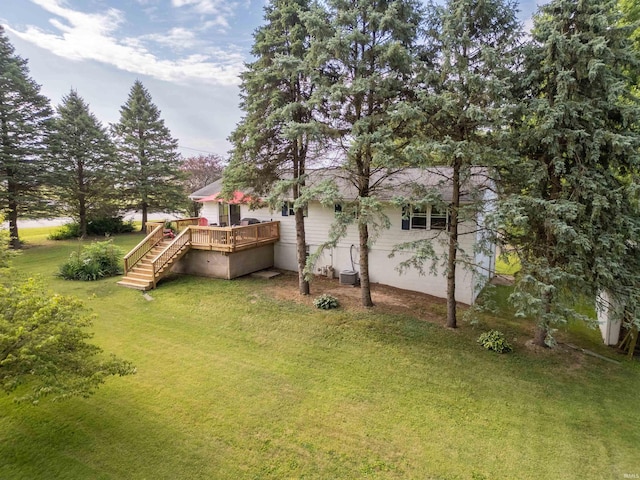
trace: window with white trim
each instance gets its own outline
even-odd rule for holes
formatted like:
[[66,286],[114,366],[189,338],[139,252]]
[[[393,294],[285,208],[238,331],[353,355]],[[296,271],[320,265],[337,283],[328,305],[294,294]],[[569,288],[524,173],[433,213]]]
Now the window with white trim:
[[[282,216],[295,216],[294,203],[293,201],[284,201],[282,205]],[[306,205],[303,209],[303,216],[306,217],[308,216],[308,208]]]
[[406,205],[402,211],[402,230],[444,230],[448,228],[449,218],[448,210],[432,206]]

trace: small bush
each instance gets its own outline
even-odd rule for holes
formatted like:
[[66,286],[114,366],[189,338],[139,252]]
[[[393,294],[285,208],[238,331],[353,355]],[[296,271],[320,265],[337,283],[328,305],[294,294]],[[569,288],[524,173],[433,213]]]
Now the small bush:
[[91,281],[103,278],[122,274],[121,261],[123,254],[121,249],[113,245],[111,241],[97,242],[86,247],[80,252],[72,252],[67,262],[60,266],[58,276],[68,280],[76,280]]
[[503,333],[499,331],[495,330],[491,330],[480,335],[477,341],[480,344],[486,349],[494,351],[498,353],[508,353],[513,351],[512,347],[507,341]]
[[129,233],[133,231],[134,227],[132,221],[124,222],[122,217],[99,217],[101,218],[89,219],[87,226],[87,233],[90,235],[102,236],[106,234],[112,234]]
[[314,304],[317,308],[326,310],[331,309],[338,308],[339,304],[338,300],[332,296],[327,294],[323,294],[314,300]]
[[[88,220],[87,225],[87,235],[97,236],[101,236],[124,233],[129,233],[135,230],[132,222],[124,222],[122,217],[101,217]],[[47,237],[51,240],[65,240],[81,237],[80,226],[78,222],[72,222],[63,225]]]
[[76,238],[80,237],[80,225],[76,222],[71,222],[63,225],[49,235],[48,238],[50,240],[64,240]]

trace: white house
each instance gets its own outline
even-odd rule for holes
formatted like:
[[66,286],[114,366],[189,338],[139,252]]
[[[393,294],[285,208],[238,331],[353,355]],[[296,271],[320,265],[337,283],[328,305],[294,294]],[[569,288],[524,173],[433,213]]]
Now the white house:
[[[420,239],[432,239],[436,253],[442,255],[446,250],[448,219],[447,212],[427,204],[414,205],[399,203],[398,198],[410,198],[417,188],[436,192],[444,203],[451,201],[450,169],[443,167],[428,170],[408,169],[378,181],[376,197],[385,202],[384,213],[390,221],[390,227],[379,232],[370,248],[369,275],[372,282],[446,298],[446,281],[443,267],[439,265],[435,274],[429,272],[431,265],[424,265],[424,274],[412,268],[399,272],[398,265],[412,256],[410,251],[397,252],[390,258],[392,251],[400,244]],[[491,209],[495,199],[490,182],[482,169],[477,169],[465,184],[470,187],[463,192],[462,202],[481,204],[481,213],[459,225],[459,247],[469,258],[469,268],[458,267],[456,277],[456,300],[470,305],[474,302],[480,290],[495,272],[495,245],[486,244],[482,225],[486,212]],[[192,194],[190,198],[204,202],[201,214],[209,225],[232,225],[257,221],[280,221],[280,239],[274,246],[274,267],[286,270],[297,271],[295,223],[291,202],[284,201],[282,207],[276,210],[265,208],[251,209],[248,203],[243,201],[243,194],[237,192],[229,203],[216,196],[223,188],[220,180]],[[336,276],[343,271],[359,271],[358,233],[356,224],[348,226],[346,234],[335,247],[324,250],[315,266],[315,273],[320,274],[335,272]],[[305,214],[305,230],[309,253],[314,253],[328,238],[328,232],[341,203],[326,207],[318,201],[311,201]],[[338,186],[342,200],[347,203],[356,197],[354,189],[334,171],[324,169],[313,172],[307,181],[307,185],[312,185],[332,177]]]

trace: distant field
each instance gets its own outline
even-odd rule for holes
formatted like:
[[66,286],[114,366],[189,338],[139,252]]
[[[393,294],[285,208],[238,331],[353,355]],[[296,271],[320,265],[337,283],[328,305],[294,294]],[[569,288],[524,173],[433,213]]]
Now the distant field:
[[[94,397],[32,407],[0,397],[0,479],[272,479],[293,478],[328,479],[621,479],[640,474],[640,430],[637,425],[640,367],[637,362],[613,364],[562,347],[552,352],[526,348],[532,325],[514,317],[504,302],[509,287],[498,288],[499,303],[504,305],[499,316],[479,316],[477,326],[465,323],[455,332],[419,318],[422,313],[389,313],[380,308],[320,311],[305,303],[274,297],[273,287],[286,279],[262,280],[247,278],[230,281],[177,276],[150,293],[151,302],[139,292],[116,286],[116,279],[84,283],[59,280],[54,273],[70,252],[82,246],[80,241],[49,242],[41,229],[22,232],[29,246],[14,261],[18,271],[45,276],[53,291],[79,296],[95,312],[94,341],[105,350],[134,362],[139,370],[134,376],[109,380]],[[517,348],[513,354],[499,355],[483,350],[474,340],[489,327],[502,329]],[[572,328],[559,332],[559,338],[617,359],[616,354],[599,343],[597,332]],[[139,242],[140,234],[117,236],[114,241],[126,250]],[[438,315],[438,308],[425,304],[422,308]]]

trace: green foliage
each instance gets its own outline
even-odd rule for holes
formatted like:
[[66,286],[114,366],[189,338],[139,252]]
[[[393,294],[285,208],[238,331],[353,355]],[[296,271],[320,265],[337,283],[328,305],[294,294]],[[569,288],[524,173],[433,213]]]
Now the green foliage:
[[504,185],[510,189],[501,208],[503,232],[506,242],[515,247],[522,266],[515,292],[512,297],[522,315],[532,315],[540,321],[535,343],[542,345],[552,324],[563,322],[577,314],[572,313],[575,296],[595,298],[599,291],[608,291],[618,305],[626,305],[633,312],[639,312],[639,280],[640,250],[637,246],[640,230],[637,200],[638,184],[637,175],[640,170],[640,137],[637,127],[640,121],[640,102],[631,92],[629,75],[639,60],[631,48],[628,28],[619,25],[619,13],[614,2],[603,0],[584,2],[555,0],[543,6],[534,20],[532,40],[525,50],[526,75],[521,78],[520,90],[524,93],[514,127],[521,156],[518,169],[503,169]]
[[80,252],[76,251],[72,252],[67,262],[60,266],[58,275],[63,278],[69,280],[73,280],[94,281],[102,278],[114,276],[122,274],[122,263],[123,251],[114,245],[111,241],[93,243],[83,248]]
[[47,292],[40,281],[32,279],[24,280],[11,279],[11,284],[0,284],[0,388],[7,393],[17,392],[15,400],[37,403],[44,397],[59,400],[75,396],[87,396],[93,393],[108,376],[133,374],[136,370],[130,363],[116,358],[102,359],[100,348],[86,342],[93,336],[85,330],[92,323],[81,302],[76,299]]
[[47,180],[55,198],[54,205],[60,214],[77,218],[79,223],[80,237],[88,235],[88,220],[104,212],[115,200],[114,184],[116,179],[114,147],[104,127],[90,111],[88,106],[74,89],[69,94],[63,97],[62,102],[57,108],[57,116],[52,123],[52,131],[49,137],[49,172]]
[[490,330],[490,331],[482,333],[476,342],[480,344],[486,349],[494,351],[498,353],[509,353],[513,351],[512,347],[506,339],[503,333],[499,331],[495,330]]
[[314,304],[317,308],[326,310],[330,309],[334,309],[339,307],[339,303],[337,299],[333,296],[328,294],[324,294],[314,299]]
[[125,233],[129,233],[134,231],[134,226],[132,221],[125,222],[122,217],[98,217],[89,219],[87,229],[88,234],[98,236]]
[[[99,217],[101,218],[89,219],[87,223],[87,235],[96,236],[108,236],[116,234],[133,232],[134,228],[132,221],[124,222],[122,217]],[[49,235],[47,239],[54,240],[64,240],[81,237],[81,230],[79,222],[72,222],[63,225]]]
[[71,222],[63,225],[57,228],[56,230],[49,234],[47,238],[50,240],[66,240],[75,238],[79,238],[81,236],[79,223],[75,222]]
[[310,0],[273,0],[265,6],[265,24],[255,32],[252,52],[257,60],[247,65],[247,70],[242,75],[242,105],[245,115],[230,137],[233,147],[230,164],[224,173],[224,195],[231,195],[234,190],[249,189],[260,194],[268,194],[271,206],[293,199],[296,229],[297,258],[300,293],[309,294],[309,283],[302,273],[306,261],[304,211],[306,203],[302,201],[306,181],[307,157],[320,152],[322,143],[317,141],[318,124],[314,119],[315,106],[312,97],[317,88],[313,78],[314,72],[308,61],[308,52],[312,41],[304,19],[310,14]]
[[4,29],[0,26],[0,205],[9,222],[11,243],[12,247],[20,248],[18,230],[18,213],[34,216],[45,213],[47,204],[45,196],[39,188],[45,171],[40,158],[45,151],[45,141],[52,112],[47,98],[40,94],[40,87],[29,75],[27,61],[17,55],[5,34]]
[[116,145],[119,163],[116,167],[118,171],[118,192],[125,205],[141,211],[143,224],[147,221],[148,210],[169,211],[178,210],[186,203],[186,194],[183,187],[183,175],[176,141],[160,116],[160,111],[153,102],[150,94],[140,81],[136,79],[126,102],[120,109],[120,120],[110,128]]
[[[388,219],[381,213],[379,198],[385,179],[407,166],[411,159],[411,150],[406,148],[415,132],[410,129],[415,112],[411,102],[419,86],[415,84],[418,38],[422,25],[422,5],[415,0],[401,0],[393,2],[331,0],[326,3],[326,12],[317,6],[308,17],[308,24],[313,40],[309,54],[309,60],[315,72],[322,73],[313,80],[317,87],[314,95],[324,143],[340,154],[336,175],[355,188],[353,211],[359,212],[356,221],[359,236],[361,289],[363,306],[373,306],[370,292],[369,271],[369,248],[378,232],[389,225]],[[340,224],[331,229],[337,234],[346,230]],[[338,221],[346,219],[338,216]]]

